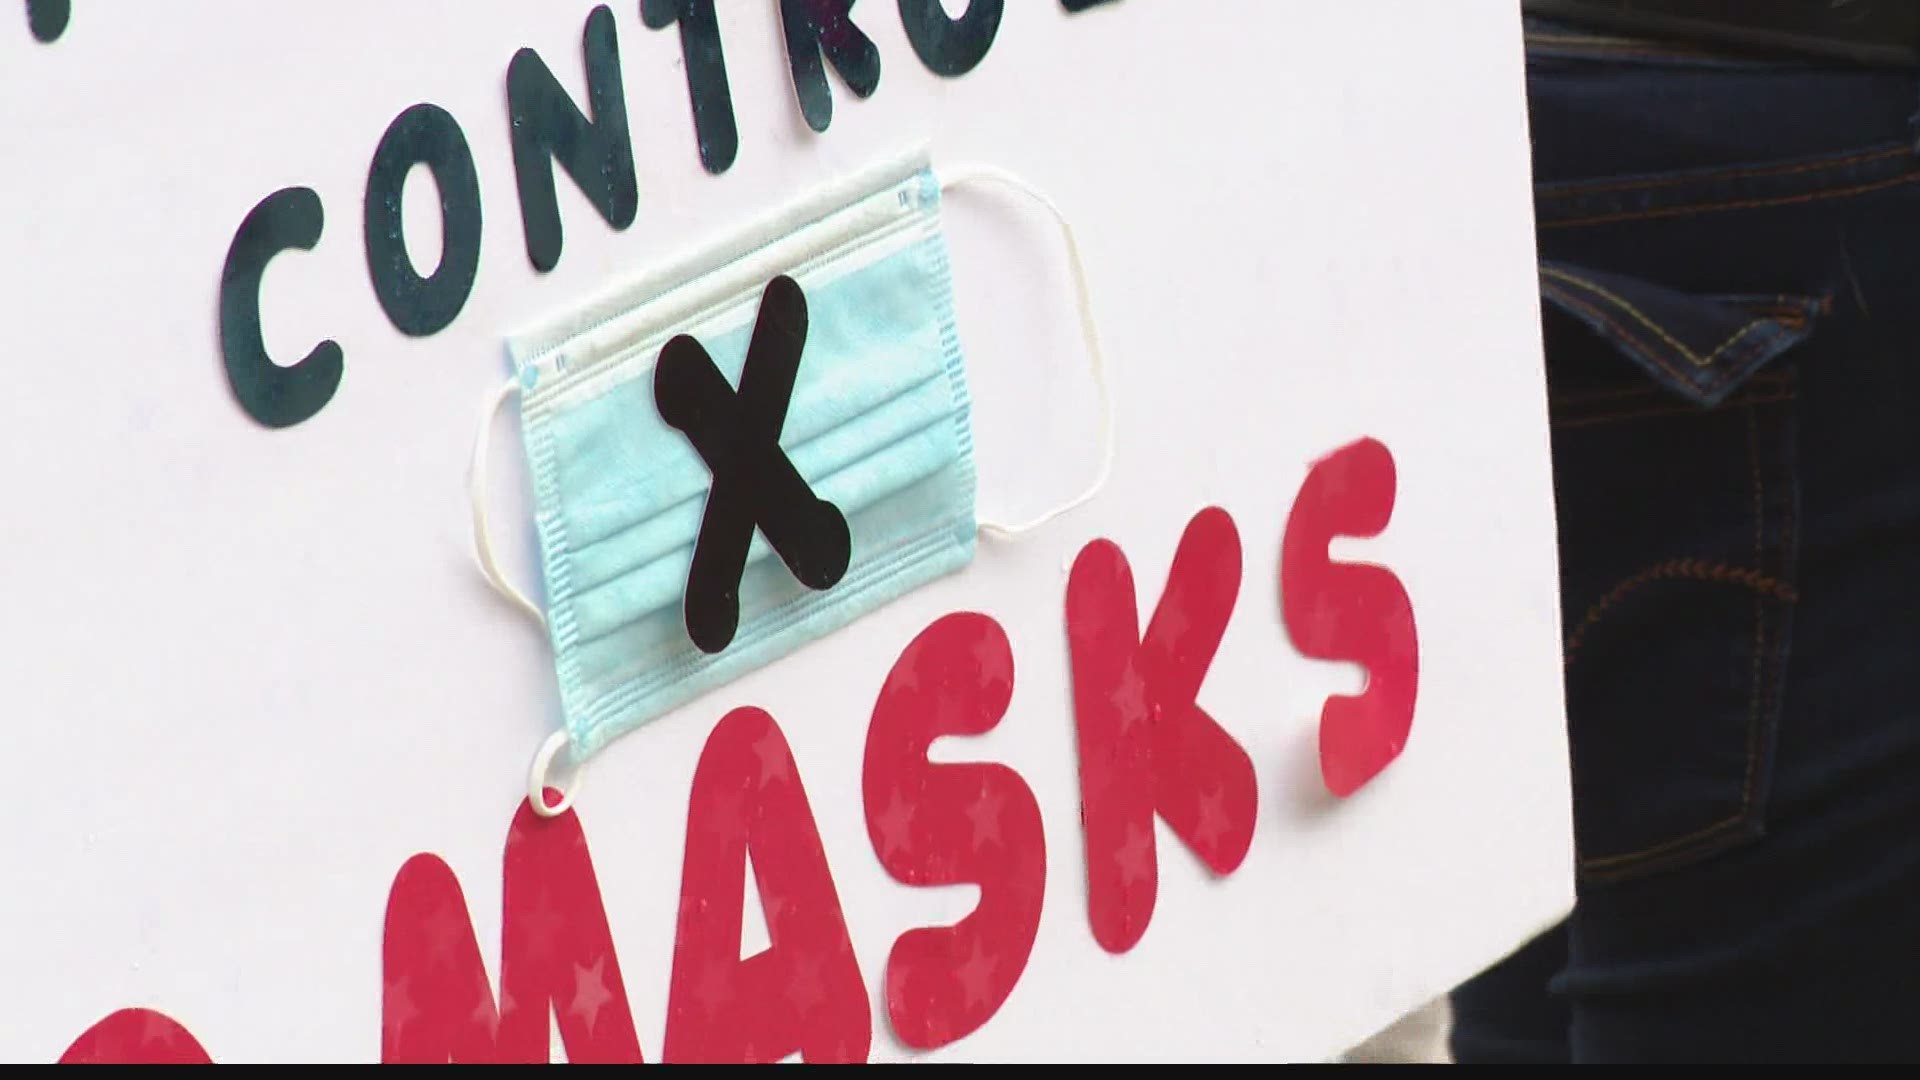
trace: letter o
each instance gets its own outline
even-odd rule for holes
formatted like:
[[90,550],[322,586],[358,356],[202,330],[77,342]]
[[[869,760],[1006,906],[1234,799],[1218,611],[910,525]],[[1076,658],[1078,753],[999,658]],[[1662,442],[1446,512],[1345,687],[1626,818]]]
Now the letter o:
[[[387,129],[374,155],[365,193],[365,243],[372,285],[383,310],[396,328],[411,336],[428,336],[448,326],[458,315],[472,291],[479,263],[482,216],[479,187],[473,157],[458,122],[446,110],[431,104],[418,104],[401,113]],[[441,259],[431,276],[420,276],[405,246],[402,198],[406,178],[416,164],[426,164],[438,187],[442,220]]]

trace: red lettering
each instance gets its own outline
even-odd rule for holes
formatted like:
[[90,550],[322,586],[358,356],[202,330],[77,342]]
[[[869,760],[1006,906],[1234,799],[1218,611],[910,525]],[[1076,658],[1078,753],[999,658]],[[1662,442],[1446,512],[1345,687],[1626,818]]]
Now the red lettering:
[[[771,716],[757,708],[738,708],[726,715],[711,733],[696,768],[690,799],[664,1058],[671,1062],[752,1063],[779,1061],[797,1050],[808,1063],[865,1061],[872,1040],[868,998],[806,794],[786,740]],[[746,860],[751,853],[771,947],[745,960],[740,959]]]
[[1282,611],[1289,634],[1299,652],[1316,659],[1358,661],[1369,674],[1365,690],[1357,696],[1338,695],[1328,698],[1321,715],[1319,751],[1323,783],[1336,797],[1351,795],[1400,755],[1410,733],[1418,680],[1418,644],[1411,601],[1400,580],[1385,567],[1331,562],[1327,547],[1334,536],[1374,537],[1387,527],[1395,501],[1396,473],[1393,457],[1384,444],[1369,438],[1352,443],[1316,463],[1298,494],[1284,535],[1281,568]]
[[869,727],[863,770],[863,796],[870,840],[883,866],[893,878],[908,885],[980,884],[980,899],[974,911],[953,926],[908,930],[897,939],[886,963],[885,1000],[892,1027],[903,1043],[922,1050],[946,1045],[978,1029],[1004,1003],[1025,968],[1037,933],[1045,885],[1045,843],[1039,808],[1029,787],[1015,770],[996,763],[934,764],[927,759],[928,746],[941,735],[982,735],[997,726],[1009,706],[1013,685],[1013,658],[1002,626],[986,615],[955,612],[932,623],[902,651],[882,688]]
[[551,1026],[556,1016],[568,1060],[577,1063],[640,1062],[642,1058],[593,865],[579,821],[573,812],[542,819],[524,799],[509,830],[504,855],[501,996],[495,1004],[459,881],[443,861],[430,853],[413,856],[398,872],[390,892],[385,925],[382,1054],[387,1063],[543,1063],[549,1061]]
[[58,1064],[212,1064],[211,1059],[198,1041],[183,1027],[164,1014],[149,1009],[131,1008],[116,1011],[95,1024],[76,1039],[60,1057]]
[[1233,520],[1223,508],[1204,509],[1191,520],[1176,550],[1165,587],[1143,638],[1139,633],[1134,582],[1125,554],[1112,542],[1098,539],[1081,550],[1069,577],[1066,607],[1080,764],[1091,926],[1096,940],[1110,952],[1125,952],[1139,941],[1151,917],[1158,889],[1153,815],[1160,814],[1181,840],[1217,875],[1233,872],[1245,856],[1254,831],[1257,803],[1256,773],[1246,752],[1195,700],[1222,638],[1237,595],[1241,573],[1241,547]]

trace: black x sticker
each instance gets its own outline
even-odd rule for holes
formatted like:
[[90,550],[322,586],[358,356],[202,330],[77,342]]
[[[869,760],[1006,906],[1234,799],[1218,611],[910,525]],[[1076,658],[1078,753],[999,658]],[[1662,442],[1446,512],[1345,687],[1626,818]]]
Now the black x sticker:
[[793,280],[782,274],[765,288],[737,394],[697,339],[679,334],[662,348],[654,380],[656,404],[666,422],[686,435],[713,476],[688,578],[684,611],[688,635],[703,652],[718,653],[732,641],[739,619],[739,588],[756,525],[796,578],[813,590],[829,589],[843,577],[850,560],[850,531],[838,507],[816,496],[778,444],[808,332],[805,294]]

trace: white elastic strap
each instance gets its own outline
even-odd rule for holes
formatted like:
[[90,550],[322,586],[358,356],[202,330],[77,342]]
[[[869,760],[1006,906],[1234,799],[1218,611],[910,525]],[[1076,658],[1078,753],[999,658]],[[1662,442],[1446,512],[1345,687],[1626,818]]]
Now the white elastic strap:
[[496,559],[490,534],[486,480],[491,430],[498,412],[508,399],[518,392],[518,383],[510,379],[487,399],[477,429],[469,475],[469,489],[476,557],[482,574],[495,591],[529,615],[544,628],[546,624],[543,612],[529,597],[506,578]]
[[[537,605],[505,577],[494,554],[489,525],[486,478],[492,426],[503,404],[518,391],[518,383],[510,379],[488,397],[479,420],[469,475],[469,489],[477,563],[488,583],[500,594],[544,627],[547,621]],[[531,808],[542,817],[556,817],[571,810],[585,773],[577,764],[567,782],[557,786],[551,777],[557,757],[571,744],[565,729],[550,734],[536,751],[529,771],[527,792]],[[544,793],[552,786],[562,793],[558,802],[550,806]]]
[[[584,781],[584,770],[576,765],[573,774],[565,784],[556,784],[551,778],[554,763],[559,754],[570,745],[570,739],[565,730],[553,732],[541,745],[534,756],[528,779],[528,796],[530,804],[536,813],[544,817],[558,817],[570,810]],[[561,797],[557,803],[549,805],[544,794],[550,786],[560,791]]]
[[1046,194],[1019,177],[991,165],[964,163],[940,171],[943,191],[969,184],[996,183],[1010,188],[1038,202],[1050,213],[1061,230],[1073,279],[1077,307],[1099,404],[1098,439],[1100,446],[1100,464],[1093,482],[1079,495],[1029,521],[1016,524],[980,522],[980,531],[995,538],[1012,538],[1031,531],[1093,500],[1108,482],[1113,460],[1113,411],[1102,349],[1093,316],[1087,279],[1076,234],[1062,211]]

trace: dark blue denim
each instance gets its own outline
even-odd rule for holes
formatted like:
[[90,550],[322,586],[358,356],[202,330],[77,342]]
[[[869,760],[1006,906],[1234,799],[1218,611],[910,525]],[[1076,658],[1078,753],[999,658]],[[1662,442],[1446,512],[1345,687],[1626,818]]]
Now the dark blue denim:
[[1557,509],[1578,870],[1578,904],[1568,920],[1456,992],[1453,1050],[1458,1061],[1836,1061],[1920,1059],[1920,696],[1913,681],[1920,668],[1920,153],[1916,152],[1917,73],[1742,59],[1532,23],[1528,75]]

